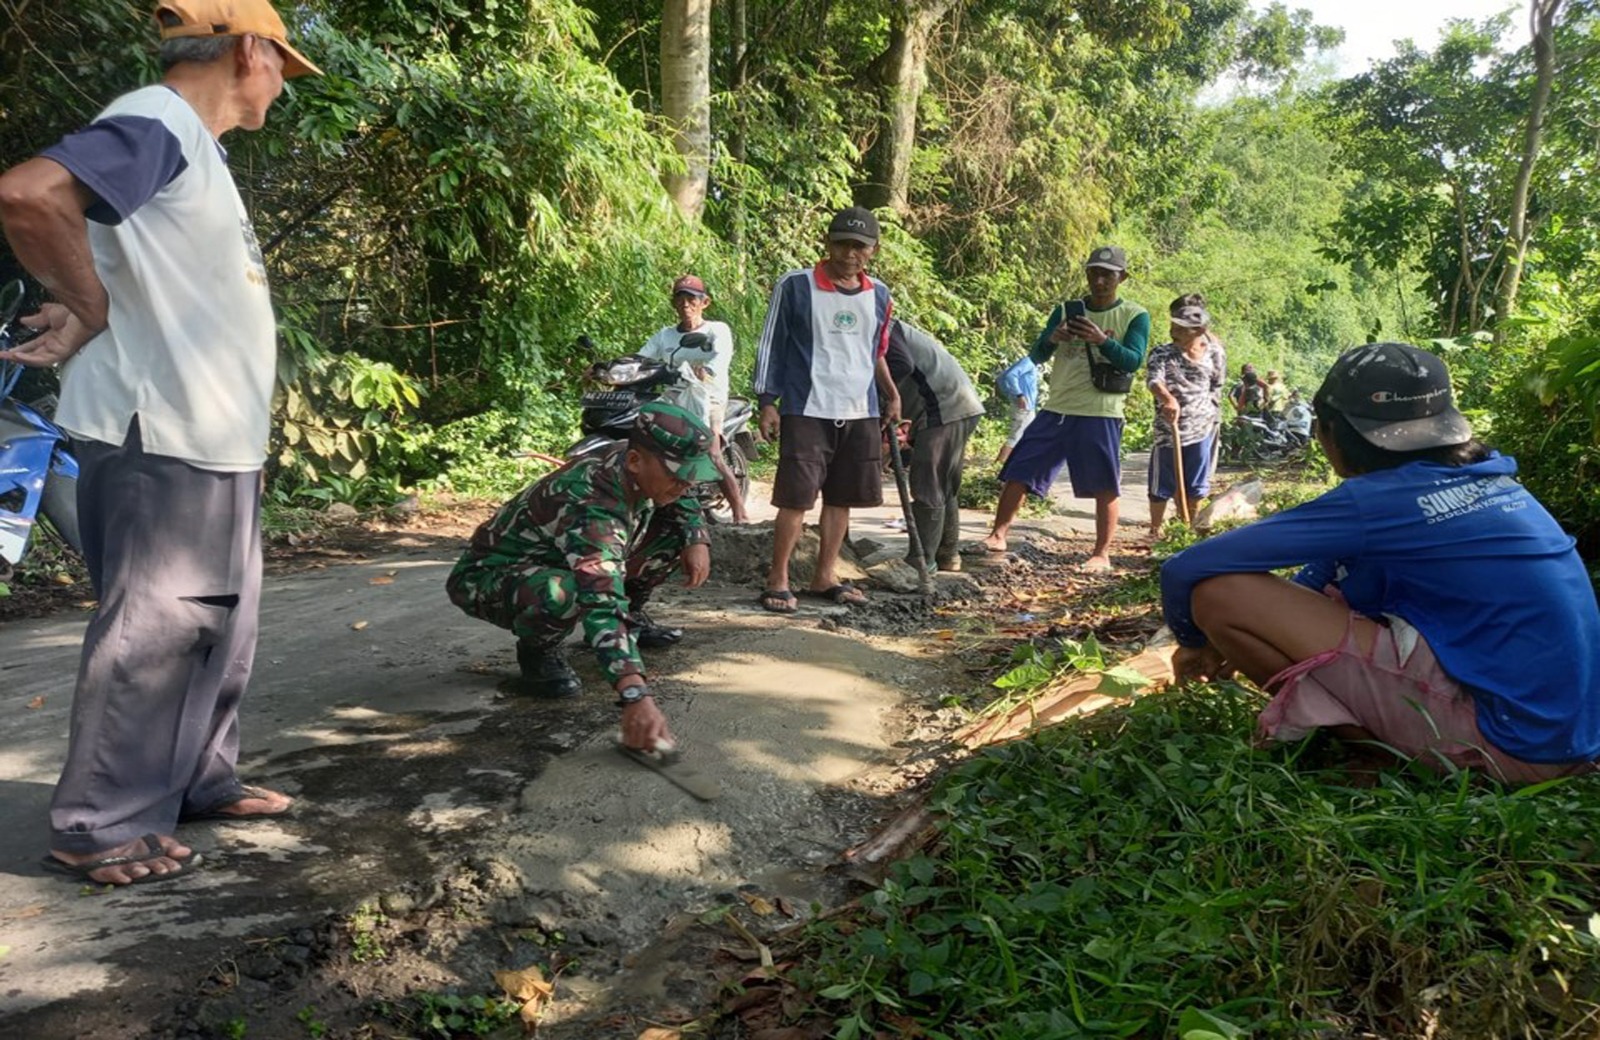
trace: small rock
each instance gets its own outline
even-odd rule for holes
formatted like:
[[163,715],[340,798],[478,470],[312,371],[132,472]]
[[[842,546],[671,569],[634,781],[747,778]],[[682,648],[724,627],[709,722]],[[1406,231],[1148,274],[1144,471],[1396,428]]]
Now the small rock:
[[352,520],[358,517],[359,511],[353,506],[347,503],[335,502],[329,504],[325,511],[328,518],[335,520]]
[[894,591],[904,593],[913,593],[919,591],[920,581],[918,570],[902,559],[896,558],[877,563],[867,569],[867,574],[870,579]]
[[851,549],[858,558],[865,559],[886,548],[885,543],[874,539],[862,537],[850,540]]
[[391,917],[404,917],[413,911],[416,907],[416,900],[408,894],[400,892],[383,893],[379,899],[379,906],[385,914]]
[[314,951],[309,946],[301,945],[288,945],[281,952],[281,958],[283,962],[293,968],[303,971],[310,967]]
[[445,889],[441,882],[437,880],[431,880],[417,898],[416,908],[420,910],[430,909],[439,904],[444,899]]
[[611,947],[617,944],[619,940],[619,934],[616,930],[604,925],[591,923],[583,926],[579,934],[583,943],[589,946],[601,948]]
[[247,955],[236,960],[235,967],[240,977],[240,986],[242,990],[245,982],[270,979],[282,972],[283,964],[280,958],[264,952]]

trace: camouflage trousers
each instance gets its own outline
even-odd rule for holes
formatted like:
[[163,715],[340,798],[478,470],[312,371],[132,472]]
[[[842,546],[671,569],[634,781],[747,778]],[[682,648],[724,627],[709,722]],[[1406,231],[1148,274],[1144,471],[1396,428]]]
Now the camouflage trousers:
[[[512,632],[519,642],[541,647],[558,646],[573,630],[581,618],[577,575],[568,568],[528,562],[497,567],[458,565],[447,580],[446,587],[450,600],[466,613]],[[592,643],[617,639],[625,630],[625,614],[642,606],[649,594],[677,569],[687,541],[682,523],[658,511],[626,562],[624,588],[626,600],[617,602],[615,617],[599,621],[598,630],[585,633]],[[595,619],[589,618],[587,629],[597,628]]]

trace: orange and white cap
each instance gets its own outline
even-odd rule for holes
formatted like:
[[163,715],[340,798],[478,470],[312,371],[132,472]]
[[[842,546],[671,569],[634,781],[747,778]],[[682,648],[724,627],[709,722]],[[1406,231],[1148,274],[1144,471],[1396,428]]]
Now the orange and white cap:
[[[155,8],[161,39],[254,35],[272,41],[282,52],[284,59],[283,75],[286,79],[304,75],[321,75],[322,71],[289,44],[284,22],[268,0],[161,0]],[[163,24],[161,18],[163,12],[177,19],[175,24]]]

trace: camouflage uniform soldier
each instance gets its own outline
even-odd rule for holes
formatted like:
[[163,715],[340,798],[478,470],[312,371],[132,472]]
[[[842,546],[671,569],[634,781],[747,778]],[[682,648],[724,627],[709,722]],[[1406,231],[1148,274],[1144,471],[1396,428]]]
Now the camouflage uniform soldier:
[[645,599],[681,562],[690,588],[700,585],[709,574],[709,536],[697,500],[685,496],[693,484],[717,479],[708,429],[689,411],[654,401],[642,407],[630,438],[605,452],[564,466],[521,492],[478,529],[446,582],[451,601],[469,614],[511,631],[517,636],[518,662],[529,694],[549,698],[571,697],[581,692],[581,684],[561,653],[560,644],[581,621],[585,639],[618,695],[625,744],[651,750],[659,737],[670,742],[665,720],[650,695],[637,645],[643,633],[661,636],[663,630],[642,626],[639,613]]

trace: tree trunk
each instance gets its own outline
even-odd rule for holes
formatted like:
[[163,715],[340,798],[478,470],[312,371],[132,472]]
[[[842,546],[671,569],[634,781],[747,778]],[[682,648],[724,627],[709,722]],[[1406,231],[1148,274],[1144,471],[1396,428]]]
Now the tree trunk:
[[710,76],[711,0],[664,0],[661,36],[661,86],[662,112],[676,151],[683,161],[683,169],[663,175],[663,184],[680,212],[691,221],[698,221],[704,208],[709,178],[711,137],[710,114]]
[[729,151],[733,158],[740,162],[744,161],[746,142],[743,115],[743,91],[748,81],[748,17],[747,0],[728,0],[730,45],[728,77],[728,88],[734,99],[734,107],[737,114],[729,135]]
[[[729,155],[735,163],[744,164],[747,152],[746,113],[747,101],[745,91],[749,76],[749,30],[747,0],[728,0],[730,49],[727,82],[732,101],[728,134]],[[729,219],[729,238],[735,258],[736,290],[744,291],[746,269],[745,238],[746,208],[742,193],[736,192],[732,195]]]
[[1536,74],[1534,90],[1524,131],[1523,150],[1512,201],[1509,224],[1507,265],[1502,275],[1500,296],[1495,317],[1496,341],[1503,338],[1507,321],[1513,313],[1519,291],[1523,265],[1531,238],[1527,220],[1527,211],[1531,180],[1541,143],[1543,123],[1552,87],[1555,62],[1554,33],[1555,23],[1563,0],[1531,0],[1529,17]]
[[927,55],[932,32],[956,0],[909,0],[896,11],[887,49],[875,64],[879,67],[882,89],[882,111],[878,136],[867,157],[868,180],[859,187],[858,202],[871,208],[890,207],[903,214],[909,205],[909,174],[916,137],[918,104],[926,83]]

